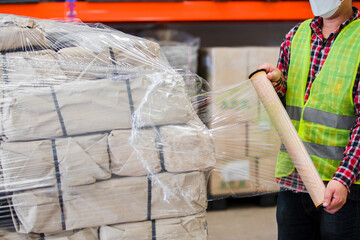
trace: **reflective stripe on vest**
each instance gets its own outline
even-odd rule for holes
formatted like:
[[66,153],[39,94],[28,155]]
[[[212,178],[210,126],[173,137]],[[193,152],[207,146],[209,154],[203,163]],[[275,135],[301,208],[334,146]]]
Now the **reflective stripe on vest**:
[[300,121],[301,117],[302,109],[301,107],[297,107],[288,105],[286,106],[286,110],[290,118],[290,119],[298,121]]
[[[314,143],[304,142],[303,140],[303,143],[307,151],[310,155],[312,155],[325,159],[330,159],[334,160],[341,161],[343,160],[344,156],[345,147],[327,146]],[[287,153],[287,151],[284,145],[281,145],[281,147],[280,151]]]
[[[350,129],[355,125],[357,117],[353,116],[349,116],[339,115],[327,112],[312,108],[308,107],[306,107],[303,114],[303,119],[307,121],[316,123],[330,127],[335,128],[342,129],[346,129],[346,130]],[[300,121],[302,112],[302,108],[300,107],[296,107],[287,105],[286,107],[289,117],[293,120]]]

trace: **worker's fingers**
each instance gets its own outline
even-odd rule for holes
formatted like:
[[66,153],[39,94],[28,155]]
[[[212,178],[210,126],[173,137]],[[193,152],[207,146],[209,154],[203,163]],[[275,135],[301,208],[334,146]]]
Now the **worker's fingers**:
[[336,213],[346,202],[347,194],[347,188],[341,183],[337,181],[333,180],[332,181],[331,180],[326,188],[324,196],[324,201],[323,206],[325,207],[325,211],[332,214]]
[[323,205],[325,208],[329,206],[331,202],[334,192],[332,189],[326,188],[326,190],[324,196],[324,200]]
[[264,63],[257,68],[260,69],[265,69],[267,74],[267,77],[270,81],[275,82],[279,80],[281,76],[281,71],[273,65],[269,63]]
[[266,73],[268,73],[274,70],[275,66],[271,65],[273,64],[267,63],[263,63],[265,64],[260,65],[257,70],[261,69],[265,69],[266,71]]
[[333,198],[332,198],[330,203],[325,209],[326,212],[333,214],[337,212],[337,211],[341,209],[341,207],[345,204],[346,200],[347,199],[343,199],[339,197],[334,194]]
[[273,70],[267,73],[267,75],[268,79],[272,81],[273,82],[274,82],[278,81],[280,77],[278,72],[275,70]]

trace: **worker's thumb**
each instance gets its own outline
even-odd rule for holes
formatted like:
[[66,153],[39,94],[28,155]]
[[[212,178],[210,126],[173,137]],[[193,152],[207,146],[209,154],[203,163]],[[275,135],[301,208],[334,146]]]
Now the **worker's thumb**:
[[326,207],[330,204],[334,191],[332,189],[326,188],[324,196],[324,199],[323,206]]

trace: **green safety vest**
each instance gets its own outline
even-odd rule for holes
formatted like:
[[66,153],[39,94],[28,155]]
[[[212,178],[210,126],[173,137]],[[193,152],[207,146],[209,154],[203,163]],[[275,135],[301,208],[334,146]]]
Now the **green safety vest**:
[[[333,45],[321,70],[312,84],[309,97],[305,105],[304,99],[310,64],[311,36],[310,19],[302,23],[293,38],[291,45],[291,50],[290,63],[287,81],[286,104],[286,109],[320,176],[325,181],[330,181],[344,157],[344,152],[349,140],[350,129],[355,125],[356,121],[352,91],[359,65],[360,59],[360,20],[353,21],[340,32]],[[282,146],[279,153],[276,168],[276,176],[281,177],[288,176],[293,172],[295,168],[286,149]]]

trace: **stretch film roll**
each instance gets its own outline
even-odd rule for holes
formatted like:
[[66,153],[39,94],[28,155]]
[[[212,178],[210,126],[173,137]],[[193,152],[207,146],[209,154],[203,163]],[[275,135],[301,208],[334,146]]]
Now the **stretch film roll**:
[[319,175],[305,147],[280,100],[277,95],[272,85],[268,79],[265,70],[261,69],[250,75],[251,81],[259,96],[272,122],[280,135],[281,139],[287,150],[309,193],[312,200],[317,207],[321,207],[324,199],[325,188],[324,184]]

